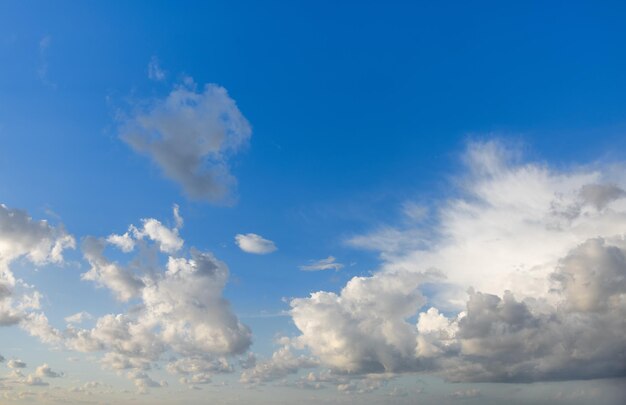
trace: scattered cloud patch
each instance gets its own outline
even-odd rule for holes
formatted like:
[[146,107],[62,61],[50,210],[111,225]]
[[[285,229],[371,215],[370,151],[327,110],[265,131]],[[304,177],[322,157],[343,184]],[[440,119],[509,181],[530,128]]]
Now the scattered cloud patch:
[[12,359],[7,362],[7,367],[11,368],[12,369],[20,369],[25,368],[27,367],[26,363],[20,360],[14,359]]
[[[146,372],[166,356],[178,356],[167,365],[170,372],[180,374],[185,384],[194,385],[209,382],[211,375],[217,372],[233,372],[225,357],[243,354],[251,344],[251,330],[241,323],[222,294],[229,276],[228,267],[209,252],[202,252],[192,247],[187,255],[180,254],[180,248],[184,242],[178,234],[178,228],[165,228],[157,219],[149,218],[142,221],[144,225],[141,229],[130,226],[130,233],[134,239],[143,238],[146,245],[129,263],[117,263],[108,258],[104,250],[104,246],[120,247],[115,243],[92,237],[84,239],[83,251],[92,268],[82,277],[110,290],[122,301],[130,301],[140,305],[127,312],[106,315],[97,319],[92,329],[80,328],[70,323],[65,331],[50,329],[51,334],[61,336],[64,344],[67,348],[83,352],[104,352],[101,362],[105,368],[116,370],[128,370],[127,375],[135,384],[139,392],[145,392],[150,388],[163,387],[164,383],[153,380]],[[166,255],[166,265],[162,266],[159,261],[141,257],[146,251],[151,255],[160,253]],[[178,227],[183,220],[175,206],[174,215]]]
[[236,234],[235,239],[236,243],[241,250],[248,253],[257,254],[268,254],[278,250],[274,242],[270,240],[266,239],[259,235],[252,233],[247,234]]

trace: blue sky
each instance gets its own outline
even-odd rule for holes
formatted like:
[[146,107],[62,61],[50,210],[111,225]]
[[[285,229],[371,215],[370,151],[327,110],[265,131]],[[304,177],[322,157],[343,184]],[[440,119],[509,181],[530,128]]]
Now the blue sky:
[[[540,403],[547,398],[565,403],[618,403],[624,376],[624,284],[623,240],[626,218],[624,167],[626,92],[625,6],[618,2],[481,2],[477,3],[375,2],[5,2],[0,2],[0,220],[0,288],[0,357],[0,394],[8,402],[81,401],[95,396],[104,403],[193,403],[207,396],[225,403],[271,403],[278,394],[287,401],[389,403]],[[107,315],[118,316],[121,340],[103,333]],[[553,310],[562,325],[573,325],[559,336],[548,319]],[[126,234],[133,251],[125,251],[108,237]],[[593,325],[605,325],[611,336],[586,335]],[[120,348],[125,343],[154,348],[149,354]],[[201,330],[225,335],[212,345]],[[573,340],[564,353],[557,353],[554,343]],[[84,311],[89,314],[74,324],[64,318]],[[238,245],[236,235],[248,241],[253,252]],[[193,302],[212,308],[196,315]],[[510,305],[521,319],[505,317]],[[587,320],[581,327],[571,320],[577,315]],[[603,350],[586,352],[591,342]],[[184,223],[176,223],[175,204]],[[494,341],[509,347],[504,355]]]

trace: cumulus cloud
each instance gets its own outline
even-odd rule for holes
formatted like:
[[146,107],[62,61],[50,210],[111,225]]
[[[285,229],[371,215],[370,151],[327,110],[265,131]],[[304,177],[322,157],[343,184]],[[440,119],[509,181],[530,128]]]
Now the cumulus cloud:
[[44,378],[58,378],[63,376],[63,373],[56,372],[52,370],[50,366],[45,363],[40,366],[36,368],[35,375],[35,377]]
[[340,263],[336,262],[336,258],[330,255],[329,257],[315,261],[310,262],[309,264],[300,266],[300,270],[305,271],[314,271],[333,270],[337,271],[344,267],[344,265]]
[[185,243],[179,235],[179,227],[183,225],[177,204],[173,206],[173,211],[176,228],[168,228],[159,221],[153,218],[145,218],[141,220],[143,226],[130,225],[127,232],[122,235],[112,234],[105,239],[90,237],[85,238],[82,248],[84,256],[91,266],[90,270],[82,275],[83,280],[95,281],[98,285],[109,288],[119,301],[127,301],[138,296],[145,284],[147,275],[139,272],[131,266],[124,266],[109,260],[104,255],[104,250],[108,244],[118,248],[123,252],[128,253],[132,251],[137,243],[144,239],[155,242],[161,252],[171,254],[178,252]]
[[0,326],[14,325],[27,320],[35,311],[39,310],[41,294],[32,287],[16,277],[11,269],[11,264],[22,257],[36,265],[44,265],[50,263],[63,263],[63,250],[75,247],[75,239],[66,232],[62,225],[54,227],[44,220],[38,221],[32,219],[26,212],[0,204]]
[[12,369],[17,369],[26,368],[26,363],[20,360],[16,359],[12,359],[7,362],[7,367],[11,368]]
[[258,254],[266,254],[271,253],[277,250],[277,248],[274,243],[270,240],[266,239],[259,235],[252,233],[246,234],[236,234],[235,239],[236,243],[242,251],[249,253]]
[[347,240],[352,246],[378,250],[382,263],[379,271],[369,277],[353,277],[339,293],[321,291],[291,301],[291,315],[301,334],[294,339],[321,360],[321,365],[348,374],[427,371],[437,372],[454,381],[534,381],[626,377],[625,345],[623,337],[626,332],[626,241],[626,199],[621,168],[600,165],[557,171],[544,164],[524,162],[521,155],[497,142],[471,143],[465,156],[466,174],[458,179],[455,196],[439,203],[432,213],[433,221],[423,222],[421,209],[398,226],[389,226]]
[[[141,305],[126,313],[108,314],[97,319],[94,327],[90,329],[78,328],[71,323],[61,334],[67,348],[85,352],[105,352],[101,362],[105,367],[115,370],[129,370],[127,374],[140,392],[164,384],[153,380],[146,372],[167,353],[179,357],[168,365],[168,371],[182,375],[182,381],[192,385],[208,382],[212,373],[232,371],[225,358],[246,352],[251,343],[251,333],[249,328],[240,322],[222,295],[230,273],[228,267],[209,252],[203,252],[193,248],[186,254],[179,252],[184,243],[178,234],[178,228],[165,228],[157,219],[143,219],[143,228],[130,227],[135,242],[144,238],[145,248],[155,253],[167,254],[165,267],[161,267],[156,260],[145,267],[136,258],[129,263],[116,263],[107,258],[104,252],[107,239],[87,238],[82,249],[92,268],[82,277],[109,289],[121,300],[134,300]],[[176,225],[181,226],[183,221],[176,206],[174,213]],[[114,242],[107,242],[113,247],[123,248]]]
[[134,112],[122,122],[119,131],[121,139],[139,153],[149,156],[163,171],[165,176],[181,185],[186,193],[193,199],[212,201],[228,201],[236,182],[229,169],[228,158],[237,152],[248,143],[251,133],[251,127],[225,89],[217,85],[208,84],[200,92],[190,78],[183,84],[175,87],[166,98],[139,103]]

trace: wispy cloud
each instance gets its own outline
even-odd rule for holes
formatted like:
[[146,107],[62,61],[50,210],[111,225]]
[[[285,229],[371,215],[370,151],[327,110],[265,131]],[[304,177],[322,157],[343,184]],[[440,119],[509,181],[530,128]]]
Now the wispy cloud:
[[299,269],[303,271],[314,271],[333,270],[337,271],[344,267],[344,265],[340,263],[336,262],[336,258],[332,256],[326,257],[328,258],[312,261],[308,264],[299,266]]
[[45,85],[51,88],[56,89],[56,84],[50,81],[48,74],[48,51],[52,43],[52,37],[49,35],[45,35],[39,42],[39,56],[40,62],[39,66],[37,70],[37,75],[40,81]]
[[161,68],[158,58],[155,56],[153,56],[150,61],[148,65],[148,75],[149,79],[156,81],[161,81],[165,80],[166,76],[166,71]]

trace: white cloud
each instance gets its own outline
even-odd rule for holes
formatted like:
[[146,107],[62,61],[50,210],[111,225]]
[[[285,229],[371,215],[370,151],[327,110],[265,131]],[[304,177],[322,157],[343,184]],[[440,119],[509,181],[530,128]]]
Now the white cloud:
[[433,213],[433,221],[423,222],[421,212],[395,227],[390,226],[348,240],[354,246],[379,250],[382,263],[380,270],[371,277],[354,277],[338,294],[320,291],[291,301],[291,315],[301,334],[295,339],[320,359],[322,364],[338,371],[350,373],[421,371],[436,371],[455,381],[537,381],[618,377],[626,375],[626,366],[622,354],[626,348],[622,337],[626,334],[626,237],[626,201],[621,167],[597,166],[556,171],[542,164],[524,163],[519,153],[508,150],[496,141],[470,145],[466,155],[467,175],[459,179],[456,196],[440,203]]
[[298,356],[294,355],[289,345],[287,345],[274,352],[271,358],[261,362],[257,362],[254,367],[244,370],[240,379],[242,383],[249,384],[257,384],[280,379],[296,373],[301,369],[312,368],[317,367],[319,363],[314,359],[310,357],[302,355]]
[[312,262],[306,265],[299,266],[300,270],[305,271],[316,271],[329,270],[333,270],[337,271],[344,267],[344,265],[340,263],[336,262],[336,258],[330,255],[329,257]]
[[236,234],[235,239],[236,243],[242,251],[249,253],[258,254],[266,254],[271,253],[277,250],[277,248],[274,243],[270,240],[266,239],[259,235],[252,233],[246,234]]
[[63,373],[56,372],[52,370],[48,364],[45,363],[40,366],[36,368],[35,375],[36,377],[43,378],[58,378],[63,376]]
[[86,321],[87,320],[93,319],[93,316],[87,312],[83,311],[79,312],[64,318],[65,321],[70,324],[80,324]]
[[7,367],[8,367],[12,369],[17,369],[26,368],[26,363],[20,360],[14,359],[12,359],[7,362]]
[[[164,228],[156,219],[143,219],[144,228],[132,232],[134,238],[147,236],[145,249],[155,254],[168,252],[166,267],[162,268],[156,259],[143,267],[140,260],[131,259],[129,264],[114,263],[106,257],[103,248],[107,241],[94,238],[85,239],[83,251],[92,268],[83,277],[111,290],[121,300],[135,299],[141,305],[126,313],[106,315],[97,319],[94,327],[90,329],[77,328],[71,324],[61,333],[68,348],[85,352],[105,351],[102,362],[105,367],[115,370],[130,370],[128,377],[134,381],[139,391],[143,392],[151,387],[163,386],[161,382],[155,382],[144,372],[150,369],[152,364],[161,361],[165,354],[178,356],[178,360],[170,363],[169,370],[181,374],[188,384],[197,384],[210,379],[210,374],[216,372],[226,372],[228,368],[220,359],[245,352],[251,344],[251,333],[249,328],[240,322],[222,295],[229,275],[228,267],[208,252],[203,252],[191,248],[188,256],[178,254],[179,248],[166,249],[168,238],[181,242],[173,246],[182,246],[183,240],[178,236],[177,229]],[[157,232],[152,232],[147,224],[158,224],[162,228]],[[182,225],[182,219],[175,212],[176,225]]]
[[[162,252],[171,254],[176,252],[182,248],[184,241],[178,236],[178,228],[171,229],[164,226],[158,220],[151,218],[147,219],[142,219],[143,226],[141,230],[131,226],[135,239],[140,239],[146,237],[153,241],[158,242],[159,248]],[[178,215],[176,219],[180,218]]]
[[129,232],[127,232],[121,235],[116,234],[112,234],[106,238],[106,242],[107,242],[117,247],[124,252],[127,253],[131,252],[135,246],[135,241]]
[[[162,169],[166,177],[179,183],[191,198],[215,202],[232,200],[231,193],[236,183],[228,167],[228,158],[247,144],[251,134],[250,126],[224,88],[213,84],[206,85],[201,93],[196,91],[196,86],[190,78],[182,85],[176,86],[165,99],[139,103],[135,112],[123,121],[119,131],[121,139],[132,147],[135,151],[148,156]],[[147,104],[151,105],[143,110],[140,106]]]
[[195,356],[178,359],[167,364],[167,369],[169,373],[181,375],[180,383],[193,386],[211,383],[213,374],[230,373],[234,371],[233,367],[226,358],[222,357],[216,359],[209,356]]
[[104,241],[91,237],[87,237],[83,242],[82,250],[85,258],[91,266],[89,271],[81,275],[82,279],[96,282],[100,286],[109,288],[115,295],[118,300],[123,301],[127,301],[139,295],[141,290],[145,285],[141,278],[132,269],[110,261],[103,254],[106,245]]
[[156,81],[163,81],[166,76],[166,72],[162,69],[156,56],[153,56],[150,60],[148,67],[148,75],[149,79]]
[[50,263],[63,263],[63,250],[75,247],[75,239],[66,232],[62,225],[55,227],[49,225],[47,221],[35,221],[24,211],[9,208],[0,203],[0,326],[14,325],[26,320],[34,311],[39,309],[41,294],[32,287],[16,277],[11,269],[11,262],[23,257],[36,265],[44,265]]

